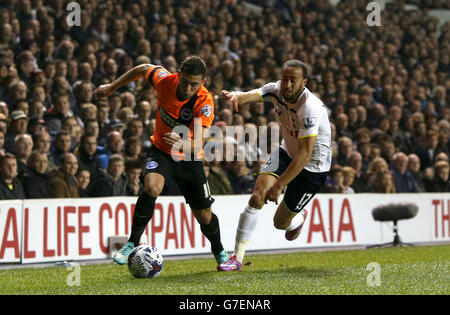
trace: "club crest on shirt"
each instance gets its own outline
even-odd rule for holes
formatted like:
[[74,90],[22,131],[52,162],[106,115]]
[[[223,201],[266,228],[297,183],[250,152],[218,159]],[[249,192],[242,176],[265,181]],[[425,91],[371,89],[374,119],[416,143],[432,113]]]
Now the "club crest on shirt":
[[210,114],[211,116],[212,110],[212,106],[208,104],[209,105],[204,105],[201,110],[201,113],[207,117],[209,118]]
[[170,74],[165,70],[160,70],[157,75],[158,78],[162,78],[167,76],[168,75]]
[[306,117],[308,118],[304,118],[304,127],[308,129],[314,127],[316,123],[316,118],[314,117]]

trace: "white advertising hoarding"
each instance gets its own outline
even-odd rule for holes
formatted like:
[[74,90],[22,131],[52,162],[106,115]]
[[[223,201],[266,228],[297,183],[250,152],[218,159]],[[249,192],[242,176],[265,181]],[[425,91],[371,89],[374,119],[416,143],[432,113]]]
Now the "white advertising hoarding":
[[[0,263],[22,262],[27,263],[74,260],[104,259],[108,257],[108,237],[115,235],[130,235],[136,197],[114,197],[105,198],[0,201]],[[370,194],[319,194],[308,204],[307,209],[309,214],[301,235],[297,240],[289,242],[284,237],[284,231],[273,228],[273,216],[276,210],[276,204],[268,203],[261,211],[253,238],[247,250],[285,249],[294,248],[367,245],[389,242],[393,240],[392,223],[374,221],[371,210],[377,206],[391,203],[410,202],[418,205],[419,211],[415,218],[399,221],[399,233],[404,243],[450,241],[450,194],[394,194],[390,195]],[[159,197],[156,202],[154,215],[145,232],[149,244],[158,247],[164,256],[204,253],[210,253],[210,244],[202,234],[189,206],[185,204],[184,197]],[[249,195],[234,195],[232,196],[216,196],[213,208],[219,219],[223,245],[227,251],[233,251],[236,229],[240,214],[249,201]]]
[[5,263],[20,262],[21,258],[21,254],[20,252],[22,241],[22,206],[23,202],[20,200],[14,200],[10,201],[0,201],[0,263]]

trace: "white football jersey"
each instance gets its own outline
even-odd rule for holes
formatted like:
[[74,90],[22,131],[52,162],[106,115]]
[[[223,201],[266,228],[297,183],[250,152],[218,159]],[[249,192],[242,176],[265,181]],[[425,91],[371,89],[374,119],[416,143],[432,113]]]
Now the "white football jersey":
[[326,107],[320,99],[305,87],[302,93],[298,98],[296,103],[290,103],[286,102],[281,93],[281,81],[269,83],[256,90],[260,94],[264,101],[273,103],[275,109],[278,114],[279,121],[282,131],[283,140],[281,146],[292,159],[300,150],[297,139],[312,136],[317,136],[310,162],[304,167],[309,171],[318,173],[329,171],[331,164],[332,157],[331,140],[331,130]]

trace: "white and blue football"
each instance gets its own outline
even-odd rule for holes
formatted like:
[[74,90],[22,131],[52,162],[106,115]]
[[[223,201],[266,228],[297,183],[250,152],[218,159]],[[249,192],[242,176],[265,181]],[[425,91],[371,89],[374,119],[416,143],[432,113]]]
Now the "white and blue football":
[[161,254],[157,248],[147,245],[140,245],[135,248],[128,257],[128,267],[129,271],[134,277],[139,278],[153,278],[158,277],[163,267],[163,258]]

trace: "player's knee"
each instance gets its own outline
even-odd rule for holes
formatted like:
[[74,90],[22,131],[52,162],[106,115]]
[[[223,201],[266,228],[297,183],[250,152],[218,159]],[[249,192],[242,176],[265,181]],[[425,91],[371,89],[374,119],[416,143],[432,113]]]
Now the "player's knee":
[[163,189],[164,185],[154,184],[150,185],[146,185],[144,188],[144,191],[150,196],[156,198],[160,195]]

